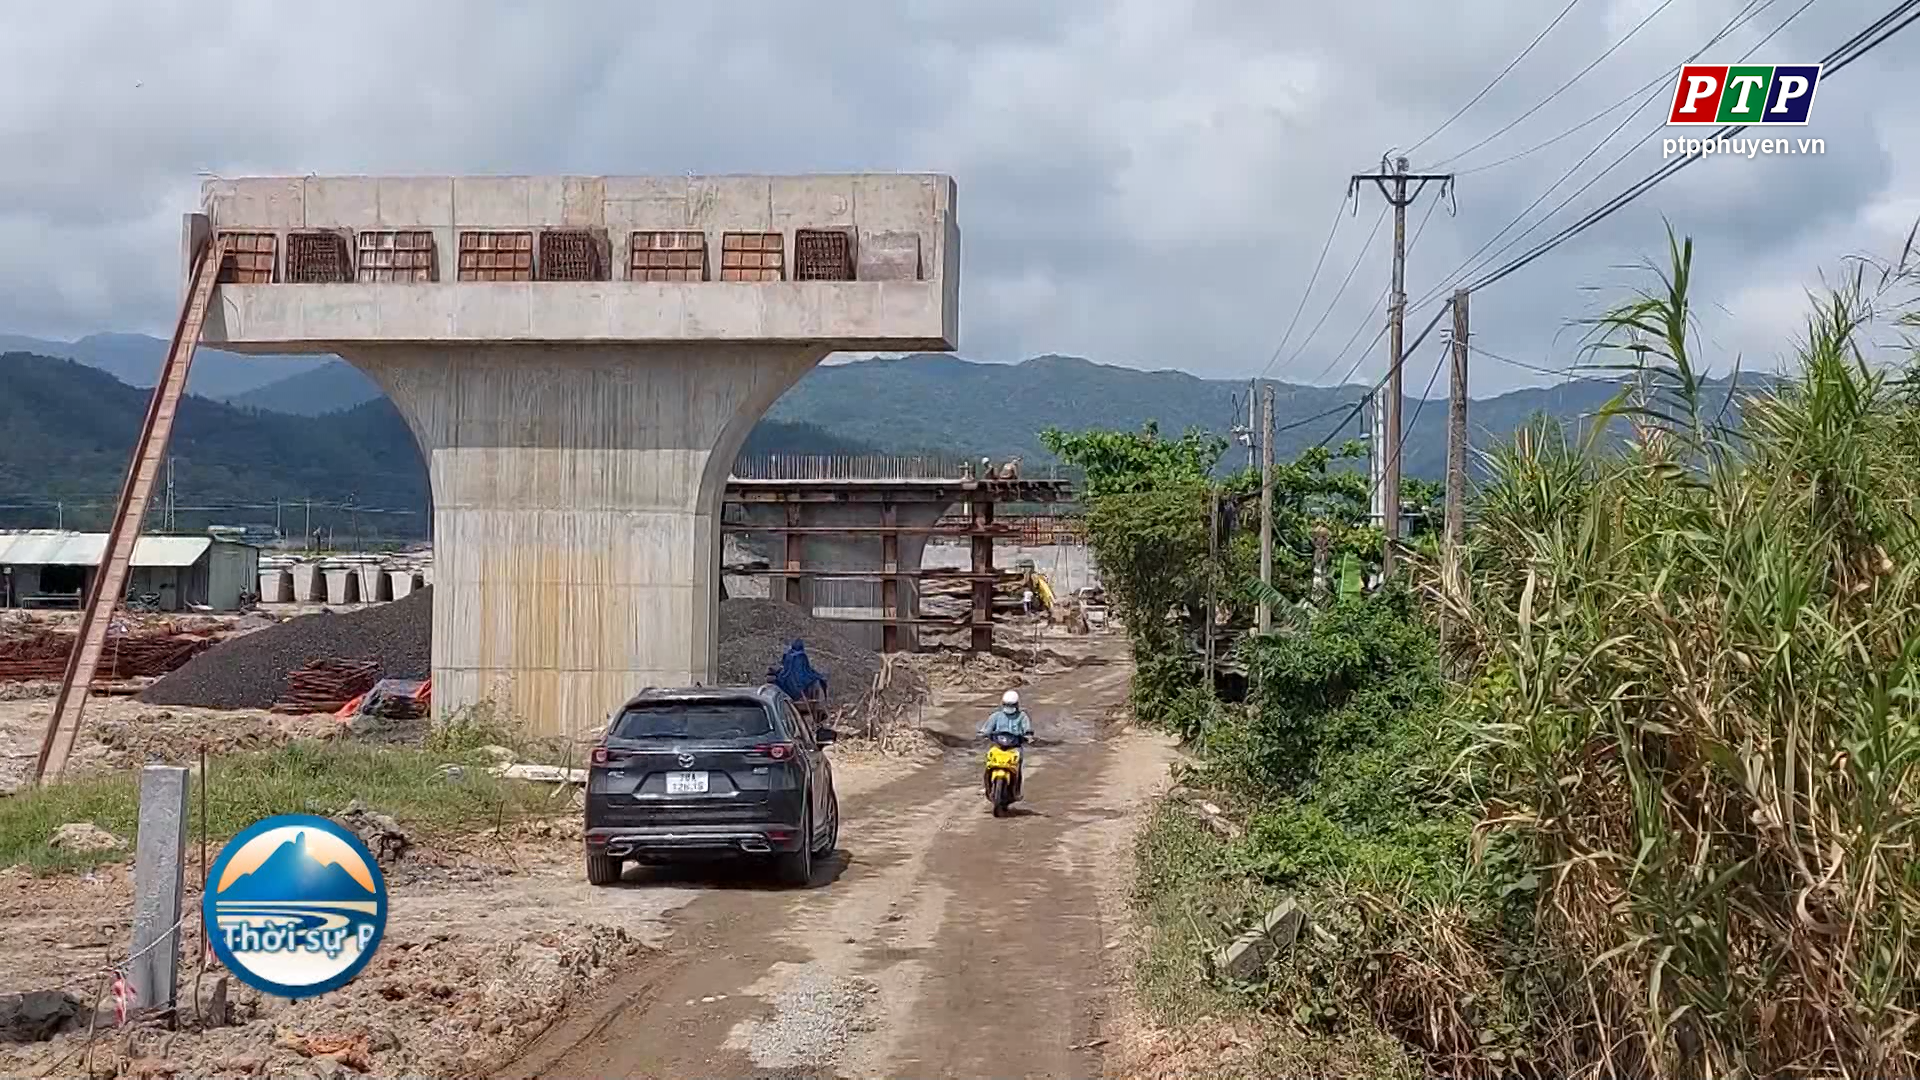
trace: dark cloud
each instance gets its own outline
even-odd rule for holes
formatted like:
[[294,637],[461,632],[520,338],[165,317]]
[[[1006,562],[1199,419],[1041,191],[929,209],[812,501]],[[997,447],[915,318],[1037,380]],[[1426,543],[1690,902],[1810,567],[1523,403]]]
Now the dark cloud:
[[[1351,174],[1420,139],[1472,97],[1562,6],[1485,0],[1278,5],[1241,0],[1117,0],[1101,5],[865,0],[825,6],[767,2],[675,6],[346,0],[303,8],[238,1],[53,7],[0,0],[0,21],[36,31],[0,37],[0,330],[68,337],[108,328],[165,332],[177,290],[178,213],[193,206],[199,174],[342,172],[684,172],[932,169],[957,176],[964,238],[963,351],[990,360],[1058,350],[1126,364],[1240,378],[1266,367],[1295,308]],[[1704,161],[1593,231],[1474,299],[1475,332],[1489,349],[1531,362],[1565,363],[1578,339],[1564,329],[1632,278],[1618,268],[1662,249],[1665,220],[1699,240],[1705,321],[1725,353],[1767,354],[1800,319],[1802,292],[1846,253],[1894,247],[1920,209],[1920,152],[1900,92],[1920,38],[1917,30],[1820,88],[1808,136],[1827,140],[1824,156]],[[1437,210],[1409,259],[1409,292],[1424,295],[1574,165],[1626,110],[1509,165],[1481,167],[1564,132],[1684,59],[1738,12],[1758,8],[1751,24],[1701,60],[1736,59],[1804,0],[1679,0],[1539,113],[1459,160],[1458,214]],[[1582,0],[1512,75],[1412,155],[1417,168],[1456,155],[1533,106],[1658,6],[1658,0]],[[1359,250],[1380,198],[1366,190],[1344,220],[1276,377],[1377,376],[1384,350],[1365,356],[1386,275],[1384,228],[1320,333],[1287,363]],[[1534,212],[1537,218],[1630,146],[1631,158],[1506,254],[1511,256],[1659,165],[1663,102],[1655,102]],[[1753,55],[1760,63],[1814,60],[1885,10],[1884,0],[1819,0]],[[1482,364],[1475,386],[1495,390],[1539,377]]]

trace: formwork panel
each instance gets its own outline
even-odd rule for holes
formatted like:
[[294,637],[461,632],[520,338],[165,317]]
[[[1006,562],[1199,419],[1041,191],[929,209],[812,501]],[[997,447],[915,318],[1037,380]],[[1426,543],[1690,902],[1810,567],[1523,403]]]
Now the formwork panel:
[[229,230],[221,230],[219,235],[226,245],[216,284],[267,284],[274,282],[278,242],[277,235],[272,232]]
[[603,255],[601,239],[591,230],[549,230],[540,231],[538,238],[539,251],[536,266],[538,279],[545,281],[602,281],[608,279],[608,265]]
[[659,282],[694,282],[707,280],[706,234],[696,231],[634,231],[630,238],[629,280]]
[[459,234],[458,281],[532,281],[534,272],[533,257],[533,235],[531,231],[463,231]]
[[854,281],[855,269],[851,239],[849,231],[837,229],[798,229],[795,234],[795,280]]
[[369,230],[359,233],[357,277],[361,283],[390,282],[432,282],[437,280],[437,254],[433,233],[429,230]]
[[723,235],[721,277],[723,281],[746,282],[769,282],[785,280],[784,236],[777,232],[730,232]]
[[287,238],[287,255],[285,280],[290,283],[313,284],[346,283],[355,279],[350,236],[346,232],[335,230],[302,230],[290,232]]

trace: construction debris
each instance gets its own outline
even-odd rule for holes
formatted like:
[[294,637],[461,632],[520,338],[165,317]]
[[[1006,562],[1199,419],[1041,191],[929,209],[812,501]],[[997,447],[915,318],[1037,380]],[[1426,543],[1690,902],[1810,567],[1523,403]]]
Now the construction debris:
[[[102,652],[95,680],[110,681],[163,675],[177,669],[216,643],[210,635],[181,633],[165,625],[148,631],[110,633]],[[75,634],[26,623],[24,630],[15,628],[7,637],[0,637],[0,682],[18,682],[63,679]]]
[[311,662],[288,675],[288,689],[285,695],[270,708],[273,712],[290,714],[333,713],[341,711],[348,703],[366,694],[379,682],[380,666],[378,661],[324,659]]
[[1306,914],[1293,899],[1288,899],[1280,903],[1257,925],[1249,929],[1228,945],[1216,950],[1210,959],[1215,975],[1236,981],[1248,981],[1258,974],[1282,951],[1290,947],[1297,938],[1306,920]]
[[413,845],[412,837],[389,815],[371,809],[356,799],[332,819],[356,834],[383,866],[403,857]]
[[431,587],[391,603],[377,605],[347,614],[315,613],[223,641],[144,690],[139,697],[145,703],[223,709],[268,709],[287,695],[289,675],[316,659],[376,660],[380,677],[424,680],[430,673],[432,609]]
[[70,822],[57,828],[48,842],[50,847],[72,853],[89,853],[119,849],[124,842],[109,832],[89,822]]

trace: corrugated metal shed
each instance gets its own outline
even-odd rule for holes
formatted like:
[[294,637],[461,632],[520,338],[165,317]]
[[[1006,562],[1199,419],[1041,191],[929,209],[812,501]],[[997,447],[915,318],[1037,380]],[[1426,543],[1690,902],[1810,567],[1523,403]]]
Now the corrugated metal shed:
[[[104,554],[108,538],[105,533],[85,533],[48,530],[0,532],[0,565],[41,565],[98,566]],[[133,567],[187,567],[196,563],[212,544],[211,537],[173,536],[143,536],[137,540],[132,562]]]

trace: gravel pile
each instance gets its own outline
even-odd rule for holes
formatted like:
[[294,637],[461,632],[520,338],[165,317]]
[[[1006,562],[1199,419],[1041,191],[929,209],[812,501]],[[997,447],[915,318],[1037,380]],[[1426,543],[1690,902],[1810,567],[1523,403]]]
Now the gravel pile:
[[221,709],[267,709],[286,694],[289,674],[318,659],[378,660],[383,678],[423,679],[429,676],[432,602],[430,587],[395,602],[371,606],[348,614],[316,613],[231,638],[206,651],[143,691],[138,698],[146,703]]
[[[286,697],[289,674],[320,659],[378,660],[382,678],[423,679],[430,675],[432,602],[430,587],[395,602],[372,606],[347,614],[319,613],[300,617],[221,642],[147,688],[138,698],[146,703],[220,709],[266,709]],[[881,655],[844,636],[833,623],[816,619],[782,601],[742,598],[720,604],[719,679],[724,684],[757,686],[795,638],[804,642],[813,665],[828,678],[830,704],[838,711],[863,704],[884,663]],[[920,675],[903,664],[895,666],[891,687],[883,693],[879,703],[882,713],[895,716],[916,702],[926,687]]]
[[[778,600],[735,598],[720,604],[719,653],[719,680],[728,684],[756,685],[764,681],[767,669],[779,662],[789,644],[797,638],[803,642],[812,665],[828,679],[829,703],[836,711],[859,704],[869,692],[884,663],[882,655],[843,635],[833,622],[813,618],[798,608]],[[883,692],[880,704],[885,712],[895,713],[907,707],[926,690],[923,679],[904,664],[895,666],[890,689]]]

